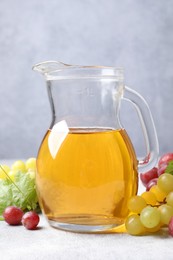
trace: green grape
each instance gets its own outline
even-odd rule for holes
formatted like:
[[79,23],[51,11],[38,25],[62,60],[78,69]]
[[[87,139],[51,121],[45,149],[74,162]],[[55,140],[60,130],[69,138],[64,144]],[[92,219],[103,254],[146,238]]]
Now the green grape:
[[161,218],[159,210],[157,208],[149,206],[148,206],[144,208],[141,213],[140,216],[141,223],[146,227],[149,228],[153,228],[159,225]]
[[26,164],[26,170],[33,169],[31,170],[36,170],[36,158],[30,158],[26,161],[25,166]]
[[[1,167],[0,167],[0,179],[6,179],[7,178],[7,175],[5,174],[5,172],[8,173],[10,171],[10,167],[6,165],[1,165]],[[1,167],[3,167],[1,168]],[[4,171],[6,171],[4,172]]]
[[171,205],[164,204],[162,205],[157,209],[160,211],[161,221],[161,223],[168,225],[170,220],[173,215],[173,207],[169,206]]
[[10,179],[14,181],[15,179],[15,175],[17,171],[13,170],[11,170],[8,172],[8,177],[9,175]]
[[14,162],[11,168],[12,170],[17,171],[26,172],[26,167],[24,162],[20,160],[18,160]]
[[133,215],[128,216],[125,222],[125,226],[128,233],[132,235],[139,235],[145,232],[145,228],[142,224],[140,220],[140,219],[139,215],[135,214],[131,214]]
[[143,197],[145,199],[146,203],[153,206],[156,205],[157,201],[155,194],[150,191],[145,191],[147,192],[143,192],[141,195],[141,197]]
[[150,192],[154,193],[155,196],[158,202],[163,202],[166,196],[166,194],[157,186],[159,185],[155,185],[151,187]]
[[129,210],[135,213],[140,213],[144,207],[145,208],[147,205],[145,199],[141,197],[136,195],[137,196],[132,196],[129,201],[128,204],[128,206]]
[[161,226],[160,222],[158,225],[153,228],[146,228],[146,231],[150,233],[154,233],[160,230]]
[[173,192],[171,192],[166,196],[166,200],[167,204],[173,207]]
[[158,184],[159,189],[163,191],[166,195],[167,194],[172,191],[173,191],[173,175],[172,175],[168,173],[165,173],[161,175],[160,176],[158,179],[157,186]]

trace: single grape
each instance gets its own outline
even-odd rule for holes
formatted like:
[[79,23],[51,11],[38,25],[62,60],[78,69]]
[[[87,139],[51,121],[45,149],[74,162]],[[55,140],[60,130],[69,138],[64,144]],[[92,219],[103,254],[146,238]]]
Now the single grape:
[[150,191],[145,191],[147,192],[143,192],[141,195],[141,197],[143,197],[145,199],[146,203],[153,206],[156,205],[157,201],[155,194]]
[[160,190],[161,190],[166,194],[167,194],[172,191],[173,191],[173,175],[169,174],[170,173],[166,173],[164,174],[163,174],[159,176],[157,184]]
[[165,163],[161,165],[159,169],[158,167],[158,176],[159,176],[164,173],[165,173],[165,171],[168,165],[169,164]]
[[159,206],[158,210],[160,211],[161,221],[161,223],[168,225],[170,220],[173,215],[173,207],[169,206],[171,205],[164,204],[160,206]]
[[160,168],[162,164],[168,163],[169,161],[173,160],[173,153],[167,153],[162,156],[161,157],[158,163],[158,167]]
[[20,160],[16,160],[18,161],[15,161],[11,167],[12,170],[17,171],[26,172],[26,167],[24,162]]
[[133,214],[129,216],[128,216],[125,222],[125,226],[128,233],[132,235],[139,235],[145,232],[145,228],[142,224],[140,220],[140,219],[139,215]]
[[157,186],[159,185],[155,185],[151,187],[150,192],[151,190],[152,194],[153,192],[158,202],[163,202],[166,197],[166,194]]
[[173,217],[171,217],[168,227],[169,234],[172,236],[173,236]]
[[15,180],[15,176],[17,171],[13,170],[11,170],[8,172],[8,177],[9,175],[10,179],[14,181]]
[[150,181],[149,182],[146,186],[146,191],[148,191],[152,188],[151,187],[157,184],[158,178],[155,178]]
[[128,204],[128,206],[129,210],[133,212],[138,214],[139,213],[143,210],[142,209],[146,207],[147,205],[145,199],[140,196],[136,195],[137,196],[132,196],[129,201]]
[[25,226],[26,229],[31,230],[37,229],[36,228],[39,222],[39,216],[36,212],[32,211],[28,211],[30,212],[25,213],[22,218],[22,222],[23,226]]
[[25,166],[26,164],[26,170],[33,169],[31,170],[36,170],[36,158],[30,158],[26,161]]
[[[5,172],[8,173],[10,171],[10,167],[6,165],[1,165],[1,167],[0,167],[0,179],[6,179],[7,178],[7,175],[5,174]],[[4,172],[5,171],[5,172]]]
[[10,225],[17,225],[21,224],[21,220],[24,213],[21,209],[15,206],[9,206],[4,210],[3,214],[4,220]]
[[150,180],[151,181],[153,179],[158,177],[158,173],[157,172],[158,169],[155,167],[150,170],[150,171],[143,173],[140,174],[140,178],[144,186],[146,187]]
[[161,226],[160,222],[158,225],[153,228],[146,228],[146,231],[150,233],[154,233],[160,230]]
[[166,196],[166,200],[167,204],[173,207],[173,191],[171,192]]
[[141,223],[146,227],[149,228],[153,228],[159,225],[160,221],[161,218],[160,213],[157,208],[149,206],[148,206],[144,208],[141,213],[140,216]]

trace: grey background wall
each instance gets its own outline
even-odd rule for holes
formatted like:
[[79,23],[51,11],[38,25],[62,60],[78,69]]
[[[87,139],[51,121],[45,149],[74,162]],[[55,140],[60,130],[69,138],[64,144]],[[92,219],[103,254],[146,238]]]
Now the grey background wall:
[[[154,118],[160,145],[160,154],[173,150],[173,67],[173,1],[169,0],[107,0],[51,0],[47,1],[41,0],[34,1],[10,0],[0,0],[0,7],[0,158],[25,158],[36,155],[43,136],[50,124],[51,114],[44,80],[31,70],[32,65],[38,62],[46,60],[59,60],[71,64],[94,65],[123,66],[125,70],[125,83],[143,95],[148,103]],[[129,113],[122,113],[122,121],[133,141],[137,152],[143,155],[143,141],[134,111],[127,105],[123,103],[122,110]]]

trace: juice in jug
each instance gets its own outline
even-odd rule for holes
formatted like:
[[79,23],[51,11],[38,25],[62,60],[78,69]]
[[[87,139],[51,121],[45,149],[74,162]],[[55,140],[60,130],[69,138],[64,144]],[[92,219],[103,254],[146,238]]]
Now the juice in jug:
[[109,226],[112,227],[117,226],[123,223],[128,214],[128,209],[127,205],[129,198],[137,193],[137,162],[135,153],[129,137],[124,129],[115,130],[94,128],[84,129],[79,129],[71,128],[63,139],[54,138],[54,145],[58,144],[58,148],[56,154],[52,156],[49,145],[49,141],[52,131],[49,129],[42,142],[37,159],[37,187],[40,205],[51,224],[56,227],[56,223],[64,224],[69,223],[77,225]]

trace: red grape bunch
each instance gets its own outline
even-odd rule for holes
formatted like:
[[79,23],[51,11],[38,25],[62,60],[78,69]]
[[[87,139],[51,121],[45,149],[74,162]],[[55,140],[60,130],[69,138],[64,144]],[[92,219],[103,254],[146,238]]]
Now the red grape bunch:
[[[140,177],[141,181],[146,188],[147,191],[150,190],[151,187],[157,184],[158,177],[162,174],[170,171],[168,171],[171,166],[172,164],[172,169],[171,169],[173,172],[173,153],[166,153],[168,154],[164,154],[160,159],[158,163],[158,167],[155,167],[150,170],[150,171],[143,173],[140,174]],[[170,167],[168,168],[168,164],[170,163]],[[168,169],[167,171],[167,167]]]

